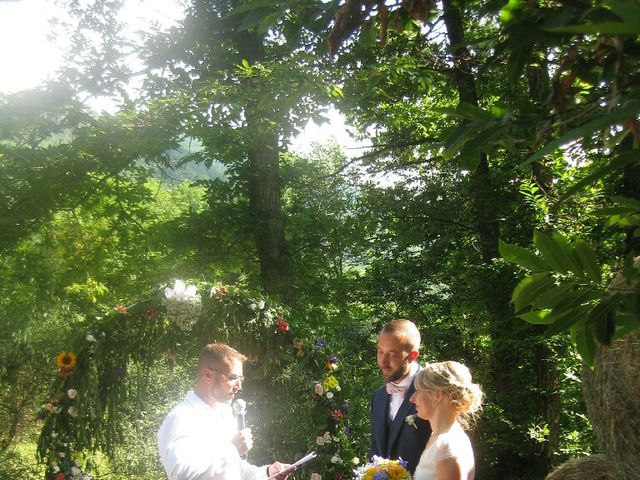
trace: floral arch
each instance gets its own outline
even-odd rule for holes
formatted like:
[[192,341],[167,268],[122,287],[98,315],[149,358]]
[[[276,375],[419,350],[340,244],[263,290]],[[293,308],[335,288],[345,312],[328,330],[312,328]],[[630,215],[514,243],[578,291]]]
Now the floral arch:
[[[354,376],[353,369],[346,368],[331,348],[331,340],[290,324],[287,308],[258,293],[238,286],[176,280],[173,286],[164,286],[145,299],[127,305],[119,304],[104,316],[88,321],[89,327],[55,358],[59,373],[39,413],[43,426],[38,443],[38,456],[45,464],[45,478],[53,480],[92,480],[97,465],[94,457],[98,452],[109,457],[123,440],[122,413],[137,401],[141,405],[150,400],[146,397],[148,372],[164,362],[167,376],[173,376],[175,365],[182,363],[192,366],[202,346],[215,340],[230,344],[249,357],[247,401],[265,404],[265,390],[278,397],[278,401],[295,405],[275,423],[283,438],[290,442],[284,454],[292,460],[306,450],[315,449],[320,455],[310,468],[315,479],[320,475],[326,480],[336,480],[352,476],[352,470],[366,452],[366,446],[354,433],[364,422],[366,401],[358,400],[359,421],[354,418],[349,397],[354,393],[342,388],[344,375]],[[294,442],[296,429],[303,430]],[[134,389],[138,400],[131,398]]]

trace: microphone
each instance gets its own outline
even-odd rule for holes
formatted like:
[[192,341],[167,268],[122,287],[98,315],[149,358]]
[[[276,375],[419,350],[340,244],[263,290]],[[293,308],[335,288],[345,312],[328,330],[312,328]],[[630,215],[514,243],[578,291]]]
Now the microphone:
[[241,399],[235,399],[232,404],[232,408],[238,422],[240,430],[245,429],[246,402]]

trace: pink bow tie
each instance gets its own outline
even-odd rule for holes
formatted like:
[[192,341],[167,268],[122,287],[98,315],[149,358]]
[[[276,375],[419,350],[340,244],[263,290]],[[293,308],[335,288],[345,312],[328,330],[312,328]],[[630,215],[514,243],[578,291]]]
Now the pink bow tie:
[[390,382],[386,384],[386,390],[388,394],[393,395],[397,395],[404,396],[408,388],[408,387],[404,386],[400,386],[392,382]]

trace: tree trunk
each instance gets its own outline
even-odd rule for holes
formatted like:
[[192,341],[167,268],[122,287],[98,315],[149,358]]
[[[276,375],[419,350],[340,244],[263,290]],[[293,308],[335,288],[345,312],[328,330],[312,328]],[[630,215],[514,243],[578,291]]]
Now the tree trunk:
[[[499,257],[498,250],[498,243],[499,231],[495,208],[492,202],[496,195],[490,172],[487,155],[482,153],[478,166],[472,175],[473,198],[477,220],[477,230],[480,242],[483,261],[489,265],[494,258]],[[451,51],[454,59],[453,80],[459,95],[460,102],[465,102],[478,107],[478,97],[473,73],[471,69],[470,54],[465,45],[465,39],[461,14],[457,6],[453,4],[452,0],[443,0],[444,18]]]
[[[283,215],[281,205],[281,193],[279,163],[279,135],[269,122],[268,112],[261,111],[260,105],[264,100],[260,90],[259,79],[249,78],[246,82],[252,82],[250,90],[254,96],[245,104],[247,165],[246,175],[255,242],[260,264],[261,279],[264,290],[269,294],[279,296],[287,303],[293,303],[292,272],[289,252],[285,241]],[[234,39],[241,59],[246,59],[250,64],[264,59],[263,38],[258,34],[245,30],[240,30],[235,33]]]
[[[554,461],[554,452],[558,451],[561,439],[560,418],[562,408],[560,391],[561,383],[561,372],[552,360],[554,352],[547,342],[540,341],[536,350],[537,386],[541,394],[538,400],[538,408],[549,430],[547,438],[543,444],[542,454],[545,458],[546,468],[552,467]],[[547,114],[543,107],[551,87],[545,51],[540,49],[534,51],[532,55],[537,58],[526,67],[527,81],[529,97],[540,107],[541,115],[546,116]],[[532,164],[532,173],[534,181],[544,194],[548,195],[552,185],[552,174],[545,162],[541,160]],[[544,327],[538,329],[542,335]],[[544,121],[543,117],[538,120]]]
[[[248,183],[251,214],[254,220],[253,226],[256,245],[259,258],[262,282],[266,292],[272,295],[279,295],[287,302],[291,301],[291,287],[292,275],[290,263],[290,256],[285,242],[283,218],[281,207],[278,140],[272,136],[264,135],[257,135],[261,139],[262,147],[255,146],[249,149],[248,156]],[[252,128],[248,109],[247,116],[250,131],[257,131]]]

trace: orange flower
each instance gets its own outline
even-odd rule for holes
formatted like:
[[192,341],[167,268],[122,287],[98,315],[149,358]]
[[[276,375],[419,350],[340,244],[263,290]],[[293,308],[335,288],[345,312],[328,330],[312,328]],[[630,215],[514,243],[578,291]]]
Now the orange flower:
[[77,359],[76,355],[72,351],[66,352],[62,351],[57,356],[55,360],[58,367],[68,370],[74,367],[76,363]]
[[120,314],[124,314],[128,313],[128,308],[123,304],[117,304],[114,308],[115,311]]

